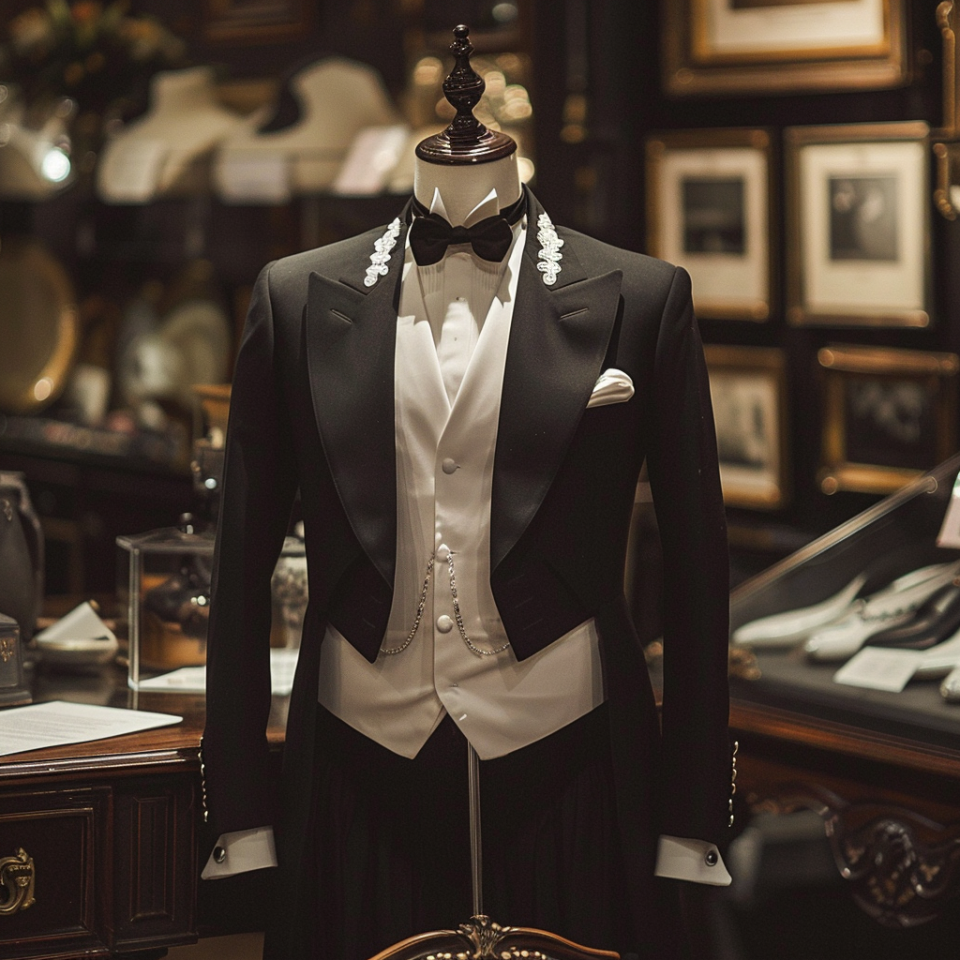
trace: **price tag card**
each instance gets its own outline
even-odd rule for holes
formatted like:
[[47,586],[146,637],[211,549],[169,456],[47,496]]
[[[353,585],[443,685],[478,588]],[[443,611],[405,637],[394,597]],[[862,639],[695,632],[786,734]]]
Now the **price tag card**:
[[835,682],[848,685],[892,692],[901,692],[916,671],[922,660],[923,655],[921,651],[879,647],[865,647],[846,663],[834,676]]
[[937,540],[937,546],[948,548],[960,548],[960,475],[957,476]]
[[235,150],[224,153],[219,159],[216,170],[217,185],[222,199],[227,202],[246,203],[254,202],[280,204],[288,202],[291,196],[289,169],[287,155],[277,152]]

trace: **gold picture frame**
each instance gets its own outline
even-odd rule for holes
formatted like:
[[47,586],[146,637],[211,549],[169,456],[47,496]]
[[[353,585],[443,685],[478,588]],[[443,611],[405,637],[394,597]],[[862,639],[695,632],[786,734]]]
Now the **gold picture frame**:
[[661,0],[661,34],[663,85],[668,94],[678,96],[702,95],[761,94],[826,90],[866,90],[890,88],[906,84],[910,78],[905,21],[906,0],[782,0]]
[[764,322],[771,317],[776,260],[772,241],[775,194],[772,185],[772,142],[766,130],[729,128],[662,132],[651,136],[646,143],[647,246],[651,254],[684,267],[691,274],[695,309],[700,318]]
[[936,19],[941,34],[942,56],[942,78],[943,124],[937,135],[948,139],[960,136],[960,100],[957,85],[960,80],[960,48],[957,43],[957,34],[960,29],[960,4],[955,0],[941,0],[936,9]]
[[795,325],[809,325],[923,328],[930,325],[930,207],[928,124],[913,122],[788,128],[785,132],[787,251],[787,320]]
[[708,344],[704,346],[716,426],[721,479],[724,501],[728,506],[767,510],[779,509],[789,501],[789,476],[786,361],[782,351],[772,348]]
[[819,485],[829,495],[842,490],[886,495],[893,492],[953,455],[957,448],[957,388],[960,359],[957,354],[848,345],[830,345],[817,352],[823,380],[823,417]]
[[956,0],[941,0],[936,9],[936,20],[941,34],[942,56],[942,125],[930,134],[935,141],[932,147],[935,159],[936,179],[933,197],[935,208],[948,221],[956,220],[960,211],[960,88],[960,46],[957,42],[957,36],[960,31],[960,2]]

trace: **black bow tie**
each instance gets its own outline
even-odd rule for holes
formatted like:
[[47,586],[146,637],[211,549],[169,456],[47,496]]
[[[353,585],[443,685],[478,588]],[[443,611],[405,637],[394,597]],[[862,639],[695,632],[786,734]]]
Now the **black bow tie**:
[[513,238],[512,226],[523,213],[524,204],[522,199],[497,215],[483,219],[470,227],[452,226],[441,216],[427,212],[425,208],[415,201],[414,206],[415,216],[410,228],[410,245],[417,264],[421,266],[435,264],[441,260],[450,245],[470,244],[477,256],[485,260],[496,262],[502,261],[509,249]]

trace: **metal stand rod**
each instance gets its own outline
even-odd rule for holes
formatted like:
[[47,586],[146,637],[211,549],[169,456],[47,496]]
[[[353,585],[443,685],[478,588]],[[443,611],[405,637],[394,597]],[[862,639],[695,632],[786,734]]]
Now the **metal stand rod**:
[[473,746],[468,743],[468,783],[469,805],[472,896],[473,896],[473,916],[483,916],[482,895],[482,848],[479,773],[479,758]]

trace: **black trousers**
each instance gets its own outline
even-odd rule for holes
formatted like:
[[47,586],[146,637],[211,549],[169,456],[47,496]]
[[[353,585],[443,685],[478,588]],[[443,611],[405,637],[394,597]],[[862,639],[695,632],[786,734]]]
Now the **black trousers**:
[[[447,716],[415,759],[402,758],[379,746],[320,707],[318,715],[313,827],[302,848],[303,862],[285,866],[301,873],[301,902],[280,912],[295,918],[296,931],[286,930],[283,960],[365,960],[389,945],[419,932],[455,928],[472,914],[466,740]],[[646,954],[654,932],[636,930],[627,904],[613,795],[607,711],[605,705],[550,736],[506,756],[480,764],[483,853],[483,911],[499,924],[543,928],[588,946]],[[295,931],[298,957],[291,956],[289,935]],[[269,930],[265,956],[280,959],[272,950]]]

